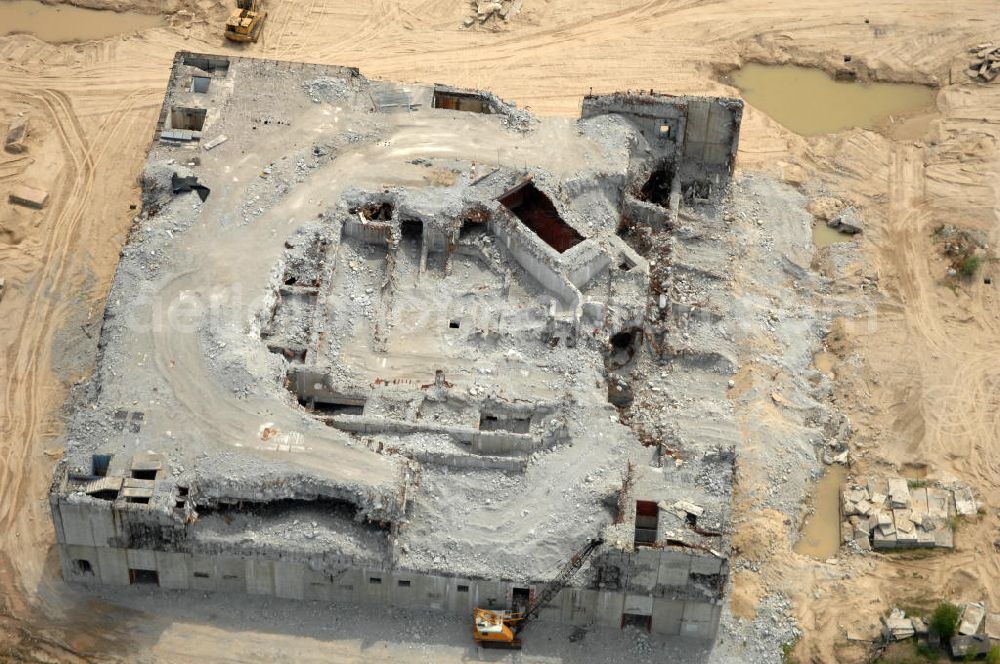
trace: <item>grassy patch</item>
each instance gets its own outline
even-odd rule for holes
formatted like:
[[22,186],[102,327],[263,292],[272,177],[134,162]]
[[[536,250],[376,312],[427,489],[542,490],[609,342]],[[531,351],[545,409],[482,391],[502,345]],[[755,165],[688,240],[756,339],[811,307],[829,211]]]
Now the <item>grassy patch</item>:
[[960,609],[955,605],[949,602],[941,602],[935,609],[930,619],[929,628],[941,636],[942,641],[946,641],[952,637],[956,632],[960,616]]
[[783,664],[798,664],[798,660],[794,657],[793,652],[796,645],[797,641],[791,641],[793,642],[786,643],[782,645],[782,660]]

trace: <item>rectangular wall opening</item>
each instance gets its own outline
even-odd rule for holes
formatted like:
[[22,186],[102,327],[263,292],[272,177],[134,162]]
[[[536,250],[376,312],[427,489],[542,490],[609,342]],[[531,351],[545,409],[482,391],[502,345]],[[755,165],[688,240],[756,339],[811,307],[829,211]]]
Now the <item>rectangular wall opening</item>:
[[522,612],[526,610],[530,602],[530,590],[527,588],[514,587],[512,591],[512,611],[516,613]]
[[622,615],[621,626],[623,630],[627,625],[647,632],[651,631],[651,625],[652,617],[649,615],[644,615],[624,613]]
[[398,586],[401,587],[410,587],[411,585],[411,581],[409,580],[398,580]]
[[484,97],[470,93],[465,94],[435,90],[433,98],[433,108],[488,114],[492,113],[489,103]]
[[112,457],[111,455],[92,455],[92,474],[99,477],[103,477],[107,476]]
[[229,65],[229,60],[225,58],[217,57],[192,56],[185,56],[182,63],[186,66],[192,66],[207,72],[212,73],[218,72],[224,74],[228,71]]
[[137,504],[149,504],[151,498],[147,496],[126,496],[126,503]]
[[159,585],[159,579],[158,572],[155,570],[135,569],[131,568],[128,571],[129,579],[129,583],[135,585]]
[[480,424],[479,429],[482,431],[502,431],[525,434],[530,433],[531,421],[531,417],[523,417],[487,412],[482,412],[480,419]]
[[466,593],[470,592],[469,591],[469,586],[467,585],[462,584],[458,584],[456,588],[457,592]]
[[208,110],[204,109],[177,107],[171,108],[171,115],[170,128],[175,129],[197,131],[201,131],[204,125]]
[[73,571],[78,574],[85,575],[94,575],[93,568],[89,560],[84,559],[73,560]]
[[659,508],[656,502],[650,501],[636,500],[636,507],[635,532],[635,546],[650,546],[656,543],[658,527],[658,514]]
[[152,469],[134,469],[130,471],[132,479],[149,480],[155,480],[157,475],[158,470]]
[[354,415],[358,416],[363,415],[366,400],[362,399],[338,398],[325,397],[302,401],[300,398],[300,403],[309,408],[315,412],[327,415]]
[[401,233],[403,240],[419,241],[422,239],[423,231],[423,222],[420,220],[413,220],[408,219],[400,221]]
[[211,77],[203,76],[193,76],[191,90],[195,93],[199,93],[203,94],[208,92],[210,85]]
[[503,195],[498,200],[530,229],[556,251],[562,253],[583,241],[584,237],[562,219],[551,200],[529,180]]

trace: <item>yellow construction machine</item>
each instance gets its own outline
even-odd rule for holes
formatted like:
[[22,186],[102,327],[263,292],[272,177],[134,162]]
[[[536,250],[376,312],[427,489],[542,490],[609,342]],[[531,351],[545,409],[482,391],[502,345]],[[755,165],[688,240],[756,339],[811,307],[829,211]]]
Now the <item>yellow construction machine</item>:
[[268,13],[260,11],[257,0],[236,0],[237,9],[232,12],[226,23],[224,34],[228,40],[240,42],[257,42]]
[[521,649],[520,633],[530,621],[537,617],[543,607],[547,605],[569,581],[595,549],[603,543],[603,539],[591,539],[584,547],[573,555],[555,578],[544,587],[523,611],[475,608],[473,613],[474,623],[473,637],[477,644],[485,647],[515,649]]

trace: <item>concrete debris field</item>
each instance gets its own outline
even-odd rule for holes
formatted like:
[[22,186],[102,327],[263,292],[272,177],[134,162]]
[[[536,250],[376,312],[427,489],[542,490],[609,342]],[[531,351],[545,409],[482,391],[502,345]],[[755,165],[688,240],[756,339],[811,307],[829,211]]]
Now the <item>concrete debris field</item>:
[[[987,654],[991,649],[1000,645],[1000,613],[988,612],[986,602],[960,602],[955,605],[959,610],[957,623],[953,635],[946,644],[953,657],[971,659]],[[899,608],[893,608],[888,615],[882,618],[882,637],[885,642],[904,640],[912,638],[925,638],[932,636],[927,617],[915,616],[907,616],[906,612]]]
[[841,525],[841,532],[844,542],[855,541],[863,550],[920,547],[954,548],[953,520],[958,517],[974,515],[979,507],[970,488],[964,487],[951,489],[926,486],[921,482],[910,483],[905,477],[873,478],[865,484],[856,484],[842,489],[842,514],[845,520]]
[[[613,627],[631,624],[656,633],[712,639],[718,629],[730,547],[729,507],[737,430],[727,414],[708,436],[694,433],[675,445],[646,434],[668,411],[625,417],[645,375],[659,375],[657,391],[723,394],[734,365],[717,325],[720,315],[689,302],[672,283],[668,251],[633,242],[636,225],[665,235],[698,208],[715,246],[698,236],[676,245],[677,265],[692,259],[709,275],[726,268],[715,209],[732,173],[742,111],[740,100],[625,93],[584,98],[581,120],[538,119],[486,92],[368,81],[356,69],[178,52],[143,176],[143,206],[121,258],[106,308],[98,369],[87,406],[74,413],[50,498],[65,577],[78,582],[256,593],[291,598],[382,603],[464,613],[475,607],[522,607],[582,543],[599,535],[607,542],[541,615],[542,620]],[[725,282],[717,281],[710,299],[725,303]]]
[[969,49],[969,53],[975,58],[970,62],[967,73],[970,78],[986,83],[992,82],[1000,72],[1000,47],[991,42],[987,42],[975,46]]

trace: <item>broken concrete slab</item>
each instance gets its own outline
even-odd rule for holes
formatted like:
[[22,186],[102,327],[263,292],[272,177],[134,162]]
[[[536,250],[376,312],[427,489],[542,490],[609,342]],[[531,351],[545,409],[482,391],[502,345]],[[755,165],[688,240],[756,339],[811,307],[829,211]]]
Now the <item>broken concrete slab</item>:
[[1000,641],[1000,613],[988,613],[986,617],[985,626],[985,633],[988,638],[995,641]]
[[224,134],[220,134],[220,135],[202,144],[203,150],[211,150],[220,145],[228,140],[228,136]]
[[9,202],[13,204],[19,205],[36,209],[43,209],[48,199],[49,194],[44,190],[23,185],[19,185],[14,188],[9,195]]
[[908,508],[910,505],[910,495],[907,480],[900,477],[888,478],[888,493],[892,508]]
[[977,504],[971,488],[965,487],[954,490],[955,505],[956,511],[959,516],[968,516],[976,514],[978,510]]
[[21,153],[26,150],[26,141],[28,134],[28,116],[22,116],[13,120],[10,125],[4,143],[4,148],[7,152],[15,154]]
[[891,640],[902,640],[910,638],[914,636],[915,632],[912,621],[906,617],[904,612],[900,609],[894,608],[887,617],[883,618],[886,636]]
[[957,630],[959,635],[972,635],[978,633],[986,616],[986,611],[984,603],[973,602],[969,602],[964,605],[959,621]]

